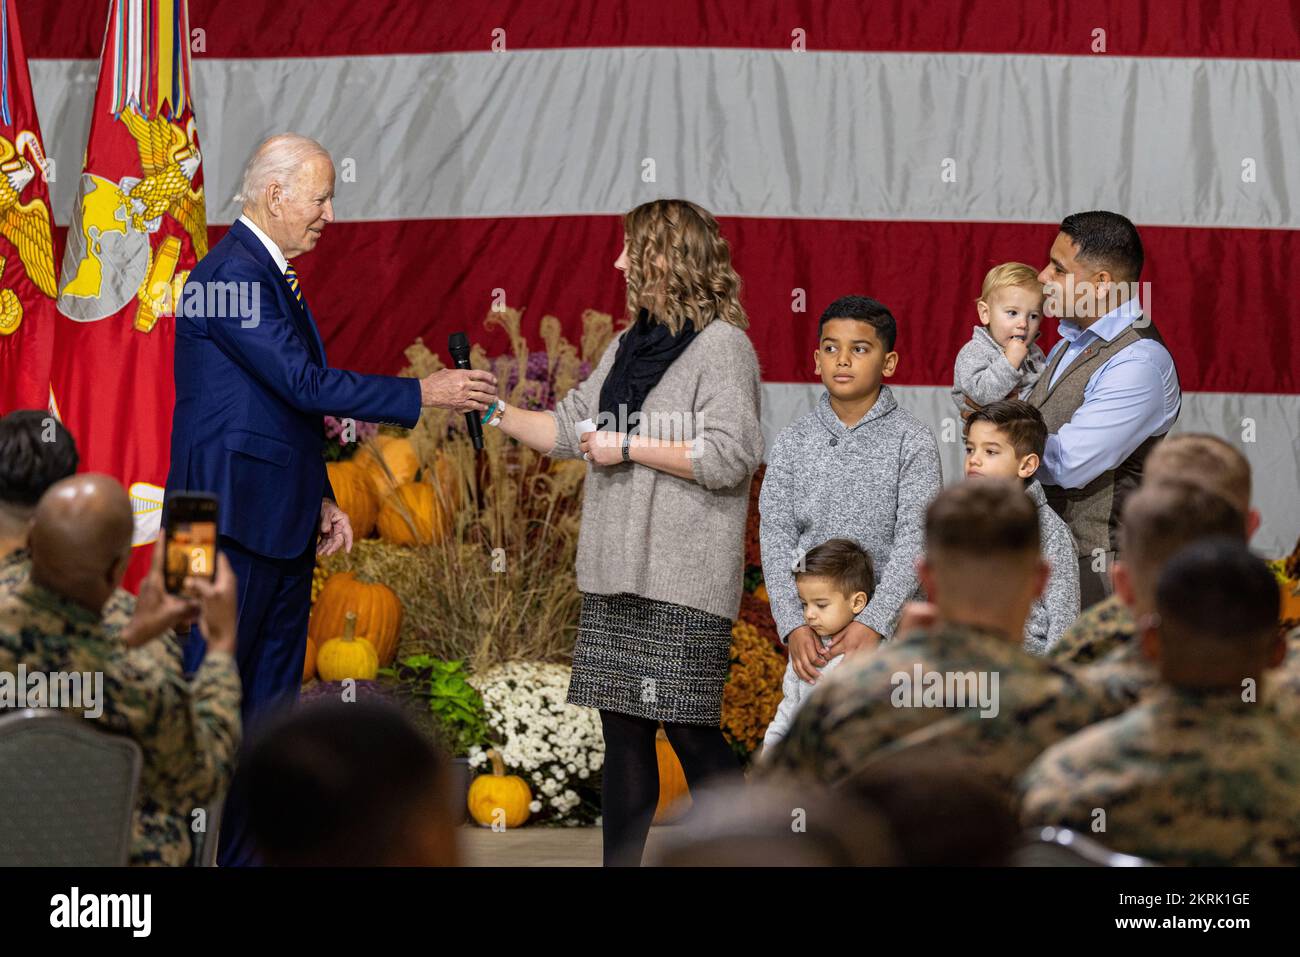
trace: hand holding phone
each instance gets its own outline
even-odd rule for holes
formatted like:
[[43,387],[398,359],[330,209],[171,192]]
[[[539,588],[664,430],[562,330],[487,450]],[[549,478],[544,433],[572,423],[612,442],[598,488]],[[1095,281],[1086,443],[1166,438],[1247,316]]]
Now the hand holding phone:
[[141,583],[132,619],[122,630],[121,638],[128,647],[136,647],[146,644],[171,630],[180,631],[188,628],[188,622],[198,611],[198,604],[187,597],[170,593],[165,589],[163,568],[166,545],[165,537],[160,536],[155,545],[150,570]]
[[201,492],[178,492],[167,499],[164,523],[166,527],[165,540],[164,575],[166,591],[172,594],[180,594],[187,577],[214,579],[216,571],[217,517],[218,502],[215,495]]

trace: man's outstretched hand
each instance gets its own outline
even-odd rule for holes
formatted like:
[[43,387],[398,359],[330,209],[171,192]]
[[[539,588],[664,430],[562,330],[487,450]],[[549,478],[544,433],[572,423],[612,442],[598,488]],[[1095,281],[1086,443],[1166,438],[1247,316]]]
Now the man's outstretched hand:
[[497,380],[493,374],[484,370],[444,369],[426,376],[420,380],[422,406],[442,408],[457,412],[486,411],[497,396]]

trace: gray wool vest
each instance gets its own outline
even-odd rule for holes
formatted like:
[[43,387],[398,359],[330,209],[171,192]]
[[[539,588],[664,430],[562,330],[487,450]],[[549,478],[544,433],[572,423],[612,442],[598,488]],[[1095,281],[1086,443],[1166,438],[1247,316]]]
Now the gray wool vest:
[[[1069,489],[1054,485],[1043,486],[1049,504],[1069,526],[1075,538],[1079,557],[1091,556],[1097,548],[1108,552],[1117,551],[1120,516],[1125,498],[1140,484],[1145,458],[1163,434],[1148,437],[1116,468],[1103,473],[1081,488]],[[1097,341],[1087,346],[1065,370],[1053,385],[1049,385],[1066,350],[1061,349],[1043,372],[1026,400],[1042,412],[1049,434],[1056,433],[1083,404],[1085,388],[1092,375],[1103,363],[1140,339],[1153,339],[1163,345],[1163,340],[1153,323],[1131,326],[1111,342]]]

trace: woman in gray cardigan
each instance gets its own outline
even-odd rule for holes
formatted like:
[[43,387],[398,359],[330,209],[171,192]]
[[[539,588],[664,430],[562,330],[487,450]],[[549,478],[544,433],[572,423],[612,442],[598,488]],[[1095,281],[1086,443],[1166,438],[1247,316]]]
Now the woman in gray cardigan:
[[764,453],[759,417],[760,379],[727,243],[710,213],[684,200],[659,200],[637,207],[624,217],[625,247],[614,265],[626,274],[628,326],[607,348],[595,371],[548,413],[498,405],[489,417],[504,433],[543,453],[589,460],[577,557],[577,582],[583,597],[568,702],[600,709],[606,751],[602,779],[602,814],[605,864],[638,864],[659,794],[655,733],[661,721],[692,788],[720,775],[739,776],[739,763],[720,730],[723,687],[729,671],[731,626],[740,605],[749,482]]

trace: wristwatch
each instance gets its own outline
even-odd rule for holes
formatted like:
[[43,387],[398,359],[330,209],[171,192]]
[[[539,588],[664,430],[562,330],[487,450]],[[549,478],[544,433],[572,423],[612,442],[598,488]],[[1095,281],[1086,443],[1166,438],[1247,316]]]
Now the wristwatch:
[[631,432],[625,433],[622,445],[622,461],[626,463],[630,462],[630,446]]

